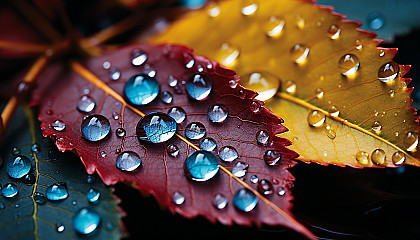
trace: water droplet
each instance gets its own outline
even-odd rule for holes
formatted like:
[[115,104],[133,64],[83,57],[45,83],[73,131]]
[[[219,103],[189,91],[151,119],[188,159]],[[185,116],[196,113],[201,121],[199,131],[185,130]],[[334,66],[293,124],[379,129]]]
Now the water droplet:
[[380,130],[381,132],[382,126],[379,121],[374,121],[374,123],[372,125],[372,130],[375,132],[379,134]]
[[275,165],[277,162],[281,160],[281,155],[280,151],[276,150],[269,150],[264,153],[263,158],[266,163],[267,164],[271,166]]
[[405,136],[404,137],[404,144],[406,148],[406,150],[411,152],[415,152],[418,144],[418,134],[414,132],[407,132]]
[[386,155],[384,150],[380,149],[377,149],[373,151],[371,155],[371,159],[374,164],[381,165],[385,164],[386,159]]
[[12,156],[12,158],[8,160],[7,167],[7,172],[10,177],[17,179],[19,179],[23,177],[28,174],[31,170],[31,162],[29,158],[25,156],[21,155],[16,155],[18,156]]
[[222,123],[227,119],[228,115],[228,110],[226,106],[221,104],[216,104],[209,107],[207,117],[208,115],[209,120],[214,123]]
[[296,18],[296,26],[300,29],[304,28],[305,24],[305,21],[303,17],[299,14],[297,14],[295,18]]
[[337,107],[334,105],[329,108],[329,112],[331,116],[338,117],[340,112],[338,108],[339,107]]
[[[14,207],[17,208],[21,205],[18,204],[15,204]],[[19,212],[17,217],[21,215],[20,214]]]
[[79,233],[85,235],[89,234],[95,231],[98,227],[101,221],[101,219],[100,215],[95,212],[94,210],[87,208],[82,208],[74,215],[73,220],[73,228]]
[[175,88],[178,84],[178,79],[171,75],[168,77],[168,85],[173,88],[174,86]]
[[246,175],[246,174],[248,170],[249,165],[248,164],[241,161],[239,161],[233,166],[232,170],[232,174],[237,177],[240,178]]
[[132,51],[132,59],[131,61],[134,66],[139,66],[143,64],[147,59],[147,55],[142,51],[138,49],[136,49]]
[[214,198],[213,197],[213,202],[212,202],[214,207],[220,210],[220,209],[224,209],[227,205],[228,203],[228,199],[222,194],[218,194],[220,193],[216,194]]
[[256,135],[256,139],[257,143],[264,146],[268,144],[270,139],[270,137],[269,133],[265,130],[261,130],[259,131],[258,131]]
[[43,205],[47,202],[47,200],[45,196],[41,193],[37,192],[35,192],[33,196],[34,201],[38,204]]
[[110,79],[115,81],[120,79],[121,75],[121,72],[115,67],[111,67],[109,70],[109,75]]
[[328,30],[328,33],[331,39],[338,39],[340,35],[341,31],[340,27],[336,25],[334,25],[334,24],[330,26]]
[[255,1],[256,0],[243,0],[241,4],[242,4],[242,6],[241,13],[245,16],[250,16],[254,14],[258,10],[258,6]]
[[256,113],[260,110],[261,106],[257,101],[253,101],[252,103],[251,101],[250,107],[249,105],[250,110]]
[[0,209],[4,209],[5,207],[3,203],[0,203]]
[[168,115],[173,118],[176,122],[177,123],[181,124],[186,118],[186,113],[184,109],[180,107],[173,107],[168,110]]
[[54,121],[52,124],[51,122],[51,126],[54,130],[59,131],[63,131],[66,127],[66,126],[64,122],[60,120],[58,120]]
[[146,141],[154,143],[160,143],[165,142],[172,138],[176,134],[177,127],[175,119],[168,115],[163,113],[155,112],[154,113],[150,113],[146,115],[138,122],[136,130],[137,136],[139,140]]
[[384,17],[380,13],[375,11],[369,14],[368,17],[367,22],[368,20],[368,25],[371,29],[376,30],[377,30],[383,27],[384,25]]
[[184,203],[185,199],[184,194],[183,196],[180,192],[176,191],[177,192],[174,192],[172,196],[172,200],[176,205],[180,205]]
[[31,173],[30,173],[26,175],[22,178],[22,182],[25,184],[29,185],[33,185],[35,183],[36,179],[36,177]]
[[212,81],[207,77],[201,74],[195,74],[194,76],[189,79],[186,83],[185,88],[189,96],[193,99],[201,101],[201,100],[205,100],[209,95],[212,89]]
[[381,66],[378,71],[378,77],[380,81],[385,83],[390,82],[396,78],[399,72],[399,66],[396,62],[392,61],[389,62]]
[[284,188],[280,187],[277,192],[279,196],[284,196],[286,192],[286,190]]
[[119,137],[124,137],[126,134],[126,132],[124,128],[117,128],[116,132],[116,136]]
[[259,180],[257,176],[256,175],[252,175],[250,178],[250,182],[256,184],[254,183],[258,183]]
[[256,196],[253,192],[248,189],[244,188],[237,190],[234,195],[233,200],[235,207],[242,211],[247,212],[249,212],[254,209],[257,204],[258,200]]
[[326,119],[326,118],[325,114],[320,111],[316,110],[312,110],[308,115],[307,120],[309,125],[313,127],[319,127],[323,125]]
[[161,101],[164,103],[168,104],[172,103],[173,99],[173,97],[171,93],[167,91],[163,91],[165,92],[162,92],[161,97]]
[[353,54],[345,54],[339,59],[338,64],[338,68],[339,68],[342,75],[349,76],[354,75],[358,69],[360,65],[360,62],[357,56]]
[[271,74],[254,72],[255,73],[248,74],[244,76],[241,82],[245,88],[247,88],[258,92],[258,94],[255,98],[255,99],[263,101],[265,101],[273,97],[277,92],[280,86],[280,82],[278,78]]
[[220,6],[216,5],[214,6],[213,6],[210,8],[209,8],[208,12],[207,12],[210,17],[214,18],[218,16],[219,16],[220,12],[221,14],[221,10]]
[[102,151],[100,155],[101,155],[102,158],[105,158],[107,156],[106,152]]
[[12,152],[11,150],[12,154],[16,155],[21,153],[20,149],[16,147],[13,147]]
[[83,96],[82,96],[77,105],[77,109],[82,112],[87,113],[93,111],[96,105],[95,101],[92,97],[85,95]]
[[285,24],[285,20],[283,18],[274,16],[271,16],[264,26],[265,31],[267,35],[268,36],[272,38],[276,38],[280,36],[281,36],[282,32],[283,29]]
[[111,67],[111,63],[107,61],[105,61],[102,66],[105,70],[107,70]]
[[315,91],[316,96],[319,100],[320,99],[324,96],[325,93],[323,89],[319,88],[318,87]]
[[61,233],[62,232],[65,230],[65,226],[61,223],[57,223],[55,226],[57,232]]
[[189,139],[193,140],[197,140],[203,138],[206,134],[206,130],[205,126],[201,123],[197,122],[192,122],[187,125],[185,129],[185,136]]
[[31,151],[35,153],[38,153],[40,150],[40,146],[36,143],[35,143],[31,145]]
[[394,97],[395,95],[395,91],[394,90],[390,90],[388,93],[388,94],[390,97]]
[[224,161],[229,162],[231,162],[235,160],[239,157],[239,155],[237,151],[234,147],[230,146],[223,146],[219,151],[219,158]]
[[285,85],[285,89],[287,93],[292,94],[294,94],[296,91],[296,85],[294,81],[293,81],[290,80],[286,81]]
[[107,222],[105,226],[106,230],[109,231],[115,230],[114,229],[115,227],[113,223],[111,222]]
[[13,183],[7,183],[1,190],[2,195],[6,198],[11,198],[17,195],[19,191],[17,186]]
[[359,50],[361,50],[363,46],[361,41],[360,40],[356,40],[355,45],[356,45],[356,49]]
[[201,150],[200,150],[193,153],[188,156],[185,162],[184,168],[186,176],[190,179],[196,181],[208,181],[216,175],[219,170],[219,162],[216,156],[210,152]]
[[207,151],[212,152],[217,150],[217,145],[216,141],[212,138],[207,137],[200,140],[199,147],[202,151],[203,150]]
[[336,133],[332,128],[330,124],[325,124],[325,131],[327,136],[331,139],[335,139],[336,137]]
[[379,55],[380,57],[384,57],[385,55],[385,51],[382,49],[379,50]]
[[141,159],[137,153],[130,151],[126,151],[120,154],[119,154],[116,160],[116,166],[121,170],[131,172],[137,169],[141,164]]
[[155,78],[149,76],[145,74],[138,74],[131,77],[126,83],[124,87],[124,94],[131,104],[138,106],[146,105],[153,101],[158,95],[159,91],[159,85]]
[[76,206],[77,205],[77,201],[73,200],[75,201],[72,201],[72,205]]
[[292,47],[290,52],[292,57],[293,61],[299,64],[303,64],[306,60],[308,56],[310,49],[306,45],[302,44],[297,44]]
[[179,152],[179,148],[178,146],[173,144],[169,144],[166,149],[168,154],[173,157],[174,157],[178,156]]
[[87,117],[82,121],[81,128],[84,138],[90,141],[99,141],[105,138],[109,133],[111,129],[110,123],[108,119],[105,117],[101,115],[91,115]]
[[57,183],[50,185],[46,190],[46,196],[48,200],[50,200],[54,201],[66,199],[68,196],[69,195],[67,190],[65,186]]
[[98,201],[100,197],[100,192],[94,188],[90,188],[86,194],[86,198],[87,198],[89,202],[94,203]]
[[217,53],[215,59],[223,66],[230,68],[236,65],[240,54],[240,52],[238,48],[227,43],[223,43]]
[[264,195],[269,195],[273,193],[273,187],[270,181],[266,180],[267,179],[262,179],[258,184],[257,188],[260,193]]

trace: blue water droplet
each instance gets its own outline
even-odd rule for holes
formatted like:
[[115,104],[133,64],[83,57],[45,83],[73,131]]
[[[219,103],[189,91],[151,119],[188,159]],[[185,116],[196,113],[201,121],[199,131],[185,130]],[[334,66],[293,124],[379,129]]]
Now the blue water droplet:
[[101,219],[100,215],[95,212],[94,210],[87,208],[82,208],[74,215],[73,220],[73,227],[78,233],[86,235],[91,233],[95,231],[98,227],[101,221]]
[[67,190],[65,186],[57,183],[54,184],[49,186],[46,190],[46,196],[48,200],[50,200],[54,201],[66,199],[68,196],[69,195]]
[[222,194],[218,194],[220,193],[216,194],[214,198],[213,199],[213,206],[217,208],[218,209],[223,209],[227,206],[228,202],[228,199]]
[[187,177],[195,181],[208,181],[216,175],[219,170],[219,162],[216,156],[210,152],[201,150],[193,153],[188,156],[184,165],[185,173]]
[[177,123],[181,124],[186,118],[186,113],[184,109],[180,107],[173,107],[168,110],[168,115],[172,117]]
[[173,144],[169,144],[166,149],[168,154],[173,157],[174,157],[178,156],[179,152],[179,148],[178,146]]
[[3,203],[0,203],[0,209],[4,209],[5,207]]
[[36,177],[31,173],[28,174],[23,177],[22,176],[22,181],[24,184],[31,185],[35,183],[36,179]]
[[192,9],[198,9],[203,7],[207,1],[208,0],[181,0],[181,5],[183,5],[185,7]]
[[376,30],[377,30],[383,27],[385,23],[385,22],[384,18],[382,14],[378,12],[373,12],[368,15],[368,25],[371,29]]
[[37,203],[41,205],[45,204],[47,201],[46,197],[41,193],[37,192],[35,192],[33,196],[34,201]]
[[153,112],[146,115],[138,122],[136,130],[137,136],[139,140],[144,141],[155,143],[161,143],[167,141],[172,138],[175,134],[177,129],[177,125],[175,120],[167,114],[157,112]]
[[281,155],[280,151],[276,150],[269,150],[264,153],[263,158],[266,163],[271,166],[275,165],[277,162],[281,160]]
[[19,191],[17,186],[16,185],[12,183],[9,183],[5,185],[1,190],[2,195],[6,198],[11,198],[17,195]]
[[81,128],[84,138],[90,141],[99,141],[105,138],[109,133],[111,129],[110,123],[108,119],[105,117],[101,115],[92,115],[87,117],[82,121]]
[[253,192],[248,189],[244,188],[240,189],[235,193],[235,194],[233,198],[233,202],[236,207],[240,210],[246,212],[248,212],[254,209],[257,204],[258,200],[256,196]]
[[203,138],[206,134],[206,130],[203,124],[198,122],[192,122],[187,125],[185,129],[185,136],[189,139],[193,140],[197,140]]
[[61,223],[57,223],[56,225],[55,223],[56,231],[60,233],[64,231],[65,230],[65,226]]
[[153,101],[158,95],[159,91],[159,85],[155,78],[149,76],[145,74],[138,74],[131,77],[126,83],[124,87],[124,94],[131,104],[138,106],[146,105]]
[[31,170],[31,162],[29,158],[25,156],[21,155],[16,155],[18,156],[12,156],[12,158],[8,160],[7,167],[7,172],[10,177],[17,179],[21,178],[28,174]]
[[84,113],[88,113],[94,110],[96,104],[95,100],[92,97],[85,95],[83,96],[82,96],[77,105],[77,109],[82,112]]
[[216,123],[222,123],[227,119],[228,115],[228,110],[226,106],[221,104],[217,104],[212,106],[208,109],[208,117],[211,122]]
[[35,153],[38,153],[40,151],[40,147],[39,144],[35,143],[31,145],[31,151]]
[[141,164],[141,159],[137,153],[130,151],[125,151],[118,155],[117,159],[116,160],[116,167],[124,171],[129,171],[129,172],[133,171],[138,168]]
[[227,162],[231,162],[237,159],[239,155],[238,154],[237,150],[234,147],[230,146],[223,146],[219,151],[219,155],[220,159]]
[[196,100],[200,101],[206,99],[209,95],[212,89],[212,81],[208,78],[205,76],[201,74],[197,74],[188,80],[185,86],[187,92],[190,97]]
[[134,49],[131,55],[132,59],[131,61],[134,66],[139,66],[143,64],[147,59],[147,55],[142,51],[138,49]]
[[13,147],[12,152],[12,154],[16,155],[21,153],[20,149],[16,147]]
[[172,196],[172,200],[176,205],[180,205],[184,203],[185,199],[185,196],[180,193],[181,192],[175,191],[177,192],[174,192]]
[[100,197],[100,192],[94,188],[90,188],[86,194],[86,198],[87,198],[89,202],[94,203],[98,201]]
[[232,174],[237,177],[239,178],[245,176],[248,170],[249,165],[246,163],[239,161],[234,165],[234,167],[232,169]]
[[91,184],[95,182],[96,181],[96,177],[93,175],[88,175],[86,178],[86,182],[89,184]]
[[216,141],[212,138],[207,137],[200,140],[199,147],[202,151],[203,150],[207,151],[212,152],[217,150],[217,145]]

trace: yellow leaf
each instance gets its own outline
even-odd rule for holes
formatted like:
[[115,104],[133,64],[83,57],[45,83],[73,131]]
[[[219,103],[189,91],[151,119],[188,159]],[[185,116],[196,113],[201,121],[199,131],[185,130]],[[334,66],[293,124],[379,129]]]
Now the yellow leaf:
[[260,100],[267,100],[267,107],[284,119],[289,132],[282,135],[293,141],[291,148],[295,150],[301,155],[298,159],[326,164],[347,165],[355,167],[394,167],[404,163],[419,166],[418,153],[418,122],[414,116],[409,95],[413,89],[407,89],[408,79],[401,78],[408,70],[410,66],[401,66],[392,61],[397,49],[376,48],[381,41],[373,39],[374,34],[357,30],[359,23],[343,20],[341,15],[332,13],[330,8],[315,6],[309,2],[286,0],[241,1],[233,0],[211,5],[205,9],[190,13],[169,27],[167,31],[160,35],[152,38],[152,42],[167,42],[184,44],[195,49],[197,53],[216,60],[238,72],[242,79],[240,83],[246,87],[258,91]]

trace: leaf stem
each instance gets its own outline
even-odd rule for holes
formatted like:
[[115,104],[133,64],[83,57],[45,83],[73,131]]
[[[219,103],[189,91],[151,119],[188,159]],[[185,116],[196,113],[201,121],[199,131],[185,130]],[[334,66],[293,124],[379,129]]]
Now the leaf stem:
[[5,41],[0,40],[0,48],[2,49],[16,51],[23,52],[38,53],[42,53],[46,51],[46,50],[50,47],[46,45],[27,43],[21,43]]

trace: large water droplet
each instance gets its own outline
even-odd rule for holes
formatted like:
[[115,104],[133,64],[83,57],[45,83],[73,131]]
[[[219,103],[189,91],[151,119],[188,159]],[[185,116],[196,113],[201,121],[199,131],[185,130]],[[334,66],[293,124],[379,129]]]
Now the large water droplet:
[[239,49],[234,46],[231,46],[231,45],[227,43],[223,43],[217,53],[215,59],[223,66],[231,68],[237,64],[240,53]]
[[328,33],[331,39],[338,39],[340,35],[341,31],[340,27],[337,25],[334,24],[330,26],[328,30]]
[[381,165],[385,164],[386,156],[385,151],[381,149],[377,149],[373,151],[371,155],[371,159],[374,164]]
[[47,200],[45,196],[41,193],[37,192],[35,192],[33,196],[34,201],[38,204],[43,205],[47,202]]
[[216,194],[214,198],[213,197],[213,202],[212,202],[214,207],[218,209],[223,209],[227,206],[228,202],[228,199],[222,194],[218,194],[220,193]]
[[275,165],[277,162],[281,160],[281,155],[280,151],[276,150],[269,150],[264,153],[263,158],[266,163],[267,164],[271,166]]
[[87,208],[82,208],[74,215],[73,220],[73,228],[79,233],[85,235],[89,234],[95,231],[98,227],[101,221],[101,219],[100,215],[95,212],[94,210]]
[[68,196],[69,195],[67,190],[65,186],[57,183],[54,184],[49,186],[46,190],[46,196],[48,200],[50,200],[54,201],[66,199]]
[[358,69],[360,65],[360,62],[357,56],[353,54],[345,54],[339,59],[338,64],[340,71],[343,75],[348,76],[354,75]]
[[325,114],[320,111],[316,110],[312,110],[308,115],[307,120],[309,125],[313,127],[319,127],[323,125],[326,119],[326,118]]
[[101,115],[91,115],[87,117],[82,121],[81,128],[84,138],[90,141],[99,141],[105,138],[109,133],[111,129],[110,123],[108,119],[105,117]]
[[172,103],[173,99],[173,97],[171,93],[167,91],[163,91],[165,92],[162,92],[161,97],[161,101],[164,103],[168,104]]
[[299,64],[300,63],[304,63],[306,60],[308,56],[310,49],[304,44],[297,44],[293,46],[290,51],[293,61]]
[[201,74],[195,74],[194,76],[189,79],[188,80],[185,85],[185,88],[189,96],[194,99],[199,101],[204,100],[208,97],[212,89],[212,82],[208,77]]
[[193,140],[197,140],[203,138],[206,134],[206,129],[202,123],[196,122],[192,122],[187,125],[185,129],[185,136],[189,139]]
[[374,121],[372,125],[372,130],[377,133],[379,133],[381,131],[382,127],[382,126],[379,121]]
[[255,98],[255,99],[263,101],[265,101],[273,97],[277,92],[280,87],[280,80],[273,75],[272,74],[255,72],[255,73],[248,74],[243,77],[241,83],[244,87],[258,92],[258,94]]
[[236,207],[240,210],[245,212],[249,212],[254,209],[257,204],[258,200],[256,196],[253,192],[248,189],[244,188],[237,190],[233,198],[233,202],[235,206]]
[[90,188],[86,194],[86,198],[87,198],[89,202],[94,203],[98,201],[100,197],[100,192],[94,188]]
[[173,118],[176,122],[177,123],[182,123],[186,118],[186,113],[184,109],[180,107],[173,107],[168,110],[168,115]]
[[262,179],[258,184],[257,188],[260,193],[264,195],[269,195],[273,193],[273,186],[271,182],[265,179]]
[[404,137],[404,144],[406,148],[406,150],[412,152],[416,151],[418,143],[418,134],[414,132],[407,132],[405,136]]
[[283,18],[274,16],[271,16],[265,25],[264,28],[267,35],[268,36],[272,38],[276,38],[280,36],[283,30],[285,24],[285,20]]
[[216,104],[209,107],[207,117],[208,115],[209,120],[214,123],[222,123],[227,119],[228,115],[228,108],[224,105],[220,104]]
[[118,155],[117,159],[116,160],[116,167],[124,171],[129,171],[129,172],[133,171],[138,168],[141,164],[141,159],[137,153],[130,151],[125,151]]
[[360,164],[364,165],[368,165],[369,163],[369,154],[367,152],[363,151],[359,151],[356,155],[356,159]]
[[216,156],[210,152],[201,150],[193,153],[188,156],[185,162],[184,168],[186,176],[192,180],[197,181],[208,181],[216,175],[219,170],[219,162]]
[[153,112],[155,113],[150,113],[146,115],[138,122],[136,130],[137,136],[139,140],[146,141],[154,143],[160,143],[165,142],[172,138],[175,134],[177,129],[177,125],[175,119],[166,114],[157,112]]
[[239,161],[233,166],[232,170],[232,174],[237,177],[239,178],[245,176],[248,170],[249,165],[248,164],[241,161]]
[[17,195],[19,191],[18,187],[13,183],[7,183],[1,190],[2,195],[6,198],[11,198]]
[[264,146],[268,144],[270,139],[270,137],[269,133],[265,130],[261,130],[259,131],[258,131],[256,135],[256,139],[257,143]]
[[166,149],[168,154],[173,157],[179,156],[178,155],[180,151],[179,152],[179,147],[177,145],[173,144],[169,144]]
[[250,16],[254,14],[258,10],[258,6],[255,0],[244,0],[241,2],[242,6],[241,13],[246,16]]
[[96,105],[95,101],[92,97],[84,95],[85,96],[82,96],[77,105],[77,109],[82,112],[87,113],[93,111]]
[[31,170],[31,163],[30,159],[25,156],[21,155],[16,155],[18,156],[12,156],[12,158],[8,161],[6,169],[9,176],[13,178],[18,179],[23,177],[28,174]]
[[200,140],[199,147],[202,151],[203,150],[207,151],[212,152],[217,150],[217,145],[216,141],[212,138],[207,137]]
[[63,131],[66,127],[66,126],[64,122],[60,120],[58,120],[54,121],[52,124],[51,122],[51,126],[54,130],[59,131]]
[[134,66],[139,66],[143,64],[147,59],[147,55],[142,51],[138,49],[136,49],[132,51],[132,59],[131,61]]
[[185,196],[180,193],[181,192],[175,191],[177,192],[174,192],[172,196],[172,200],[176,205],[180,205],[184,203],[185,199]]
[[224,161],[229,162],[231,162],[235,160],[239,157],[239,155],[237,151],[234,147],[230,146],[223,146],[219,151],[219,158]]
[[126,83],[124,87],[124,93],[129,102],[136,106],[140,106],[148,104],[154,100],[158,96],[159,90],[159,85],[155,78],[149,76],[145,74],[138,74],[131,77]]
[[399,64],[393,61],[391,61],[381,66],[378,71],[378,77],[380,81],[386,83],[386,82],[390,82],[396,78],[399,72]]

